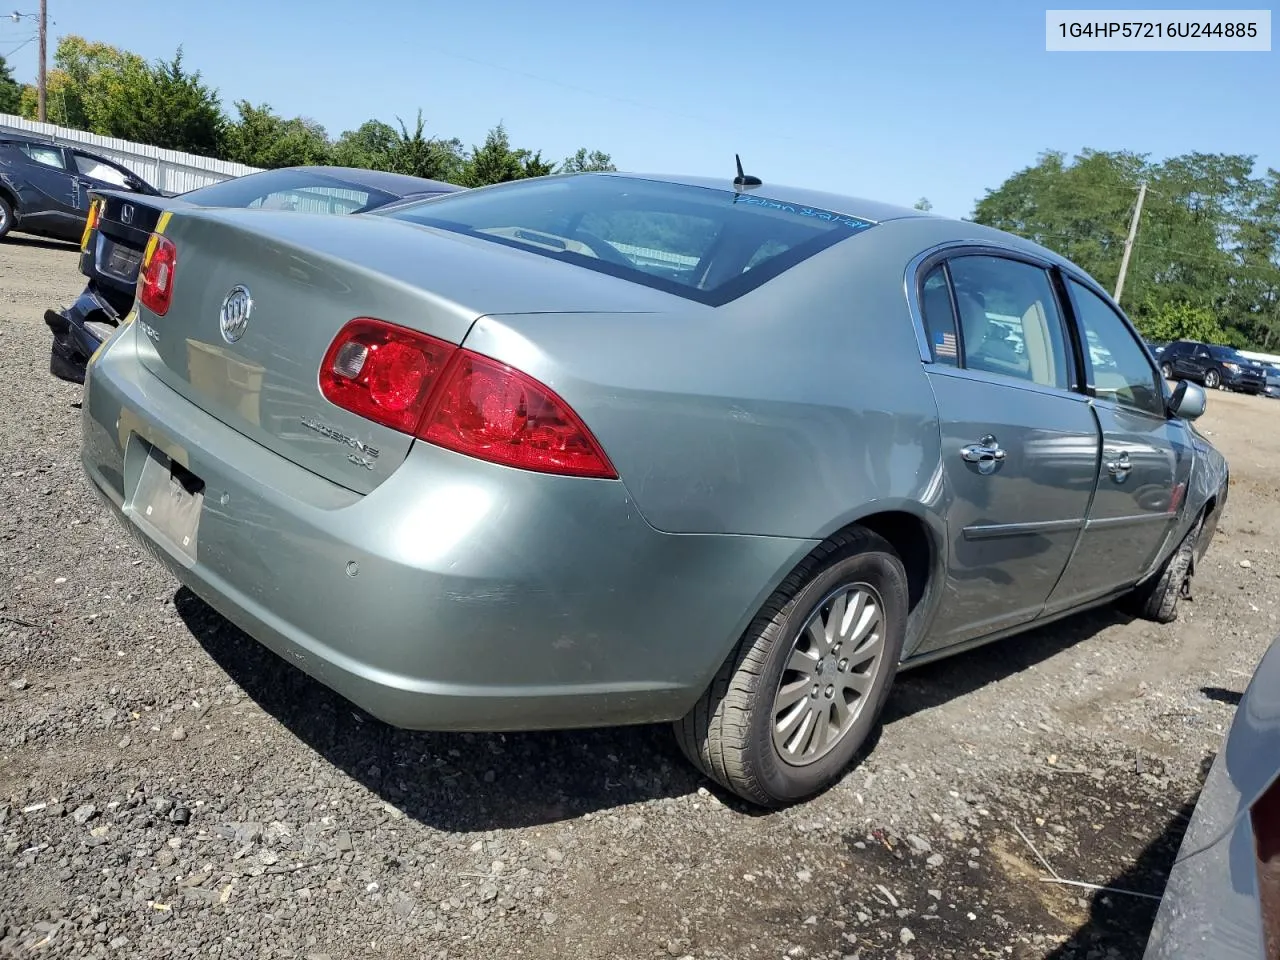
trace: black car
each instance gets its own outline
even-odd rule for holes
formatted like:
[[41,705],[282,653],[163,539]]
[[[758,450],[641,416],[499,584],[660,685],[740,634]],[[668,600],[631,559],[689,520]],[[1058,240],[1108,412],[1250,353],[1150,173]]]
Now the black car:
[[160,192],[117,162],[78,148],[36,138],[8,134],[0,136],[0,240],[13,231],[73,242],[79,241],[83,232],[90,203],[90,192],[99,189],[115,189],[146,197],[160,196]]
[[450,183],[388,172],[350,168],[305,166],[268,170],[216,183],[173,197],[147,197],[111,190],[95,190],[81,245],[80,270],[89,280],[79,298],[67,309],[47,309],[44,319],[53,332],[51,371],[56,377],[73,382],[83,382],[86,361],[132,308],[140,262],[148,239],[164,213],[191,206],[296,210],[303,213],[336,214],[360,213],[465,189]]
[[1244,357],[1233,347],[1183,340],[1178,340],[1165,347],[1159,358],[1161,371],[1166,379],[1196,381],[1210,389],[1223,388],[1257,395],[1264,392],[1266,385],[1266,368],[1261,362]]

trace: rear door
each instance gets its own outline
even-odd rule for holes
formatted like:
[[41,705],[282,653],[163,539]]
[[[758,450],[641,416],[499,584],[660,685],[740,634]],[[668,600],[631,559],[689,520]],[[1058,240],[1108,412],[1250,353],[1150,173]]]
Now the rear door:
[[34,192],[34,198],[24,198],[21,212],[24,223],[29,227],[47,231],[63,237],[78,239],[83,225],[78,196],[79,186],[68,164],[66,151],[56,145],[20,142],[17,147],[27,160],[20,175]]
[[1096,482],[1101,436],[1087,397],[1071,391],[1080,377],[1046,265],[1000,252],[974,254],[967,250],[921,266],[920,307],[931,351],[926,368],[939,409],[943,468],[949,493],[947,595],[921,653],[1024,624],[1038,617],[1062,574],[1082,530]]
[[1086,358],[1086,386],[1103,433],[1103,450],[1097,478],[1097,488],[1081,540],[1062,579],[1049,602],[1045,613],[1056,612],[1103,596],[1140,579],[1151,567],[1174,528],[1190,472],[1192,452],[1183,422],[1167,415],[1163,380],[1134,331],[1108,299],[1090,285],[1068,276],[1065,282],[1072,314],[1083,338],[1093,345]]

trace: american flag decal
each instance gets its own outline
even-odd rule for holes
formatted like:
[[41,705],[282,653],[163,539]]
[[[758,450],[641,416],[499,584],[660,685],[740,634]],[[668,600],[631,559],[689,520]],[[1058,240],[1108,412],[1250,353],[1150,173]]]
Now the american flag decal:
[[934,348],[935,358],[946,358],[954,359],[958,357],[956,338],[953,332],[943,332],[935,335]]

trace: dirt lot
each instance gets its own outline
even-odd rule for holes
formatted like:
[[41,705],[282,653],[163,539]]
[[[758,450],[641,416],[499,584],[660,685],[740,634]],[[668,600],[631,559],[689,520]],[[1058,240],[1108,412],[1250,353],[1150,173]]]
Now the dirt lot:
[[119,529],[92,496],[78,469],[79,389],[50,377],[44,308],[80,290],[73,250],[24,239],[0,244],[0,935],[0,956],[542,958],[1068,958],[1140,957],[1156,900],[1049,883],[1032,843],[1062,877],[1157,896],[1203,774],[1250,674],[1277,627],[1280,586],[1280,402],[1214,393],[1203,427],[1233,461],[1233,499],[1180,622],[1166,628],[1130,621],[1111,611],[1089,614],[903,677],[873,752],[827,795],[790,811],[760,816],[705,788],[681,759],[666,728],[521,736],[429,736],[385,728],[261,649],[184,591]]

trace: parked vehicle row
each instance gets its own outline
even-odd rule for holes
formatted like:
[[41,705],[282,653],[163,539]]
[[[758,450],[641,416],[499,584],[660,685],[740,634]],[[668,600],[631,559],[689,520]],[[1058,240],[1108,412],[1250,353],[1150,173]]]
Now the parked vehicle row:
[[144,248],[135,309],[90,362],[84,391],[85,471],[121,522],[152,543],[181,581],[257,639],[386,722],[419,729],[502,730],[672,721],[686,755],[708,776],[752,802],[771,806],[807,798],[838,778],[874,726],[898,670],[1114,600],[1155,621],[1171,621],[1227,501],[1227,464],[1192,425],[1206,399],[1195,383],[1169,388],[1129,321],[1093,279],[1053,252],[994,230],[855,198],[738,181],[595,174],[521,180],[344,217],[170,203]]
[[1202,384],[1209,389],[1221,388],[1259,395],[1266,391],[1268,365],[1242,355],[1234,347],[1184,340],[1169,343],[1161,352],[1159,358],[1162,375],[1170,380],[1189,380]]
[[82,383],[85,363],[134,305],[138,268],[146,243],[163,216],[190,207],[229,207],[285,210],[323,214],[350,214],[372,210],[409,199],[422,199],[463,189],[444,182],[372,170],[313,166],[275,169],[217,183],[173,197],[147,196],[112,190],[91,190],[88,212],[79,236],[81,251],[80,270],[89,279],[83,292],[71,306],[46,310],[45,320],[52,332],[51,371],[61,379]]

